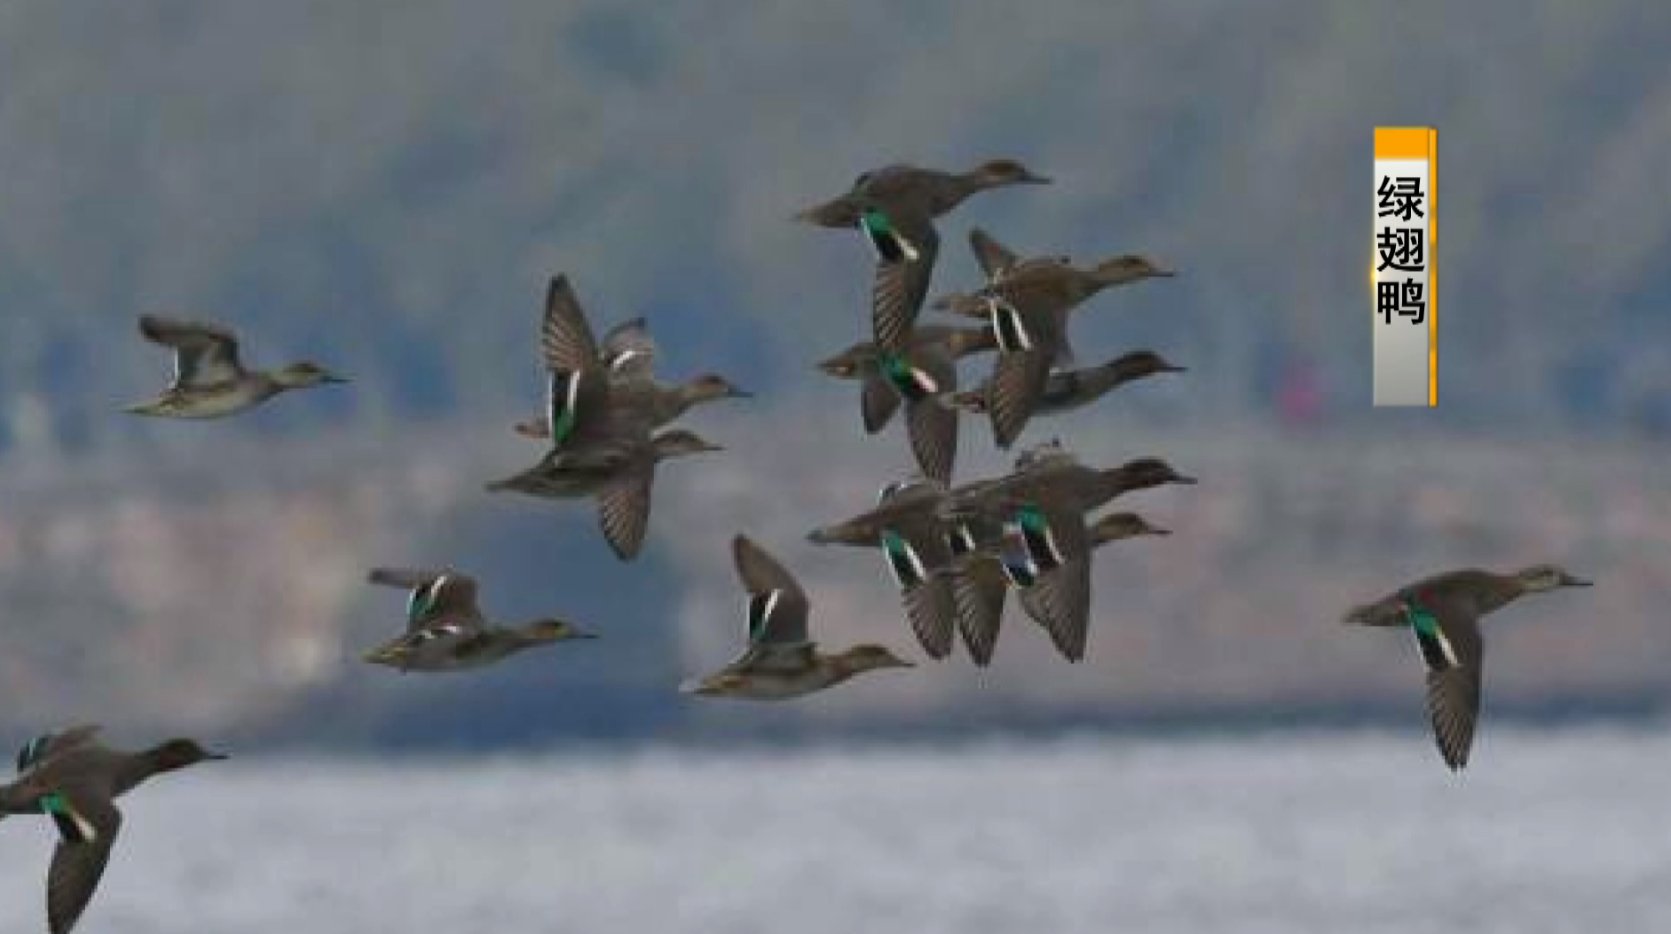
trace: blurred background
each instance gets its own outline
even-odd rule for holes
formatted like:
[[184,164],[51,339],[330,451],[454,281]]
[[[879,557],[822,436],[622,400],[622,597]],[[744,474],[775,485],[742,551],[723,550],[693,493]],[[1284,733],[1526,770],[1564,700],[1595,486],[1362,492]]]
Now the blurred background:
[[[1666,843],[1638,838],[1655,794],[1594,796],[1595,767],[1624,785],[1671,762],[1660,716],[1671,689],[1671,486],[1663,467],[1671,445],[1671,201],[1671,7],[1642,0],[1365,6],[1313,2],[1030,3],[248,2],[62,2],[0,6],[0,738],[96,719],[131,746],[186,732],[237,750],[239,763],[146,788],[88,929],[178,931],[183,916],[234,929],[377,930],[456,918],[537,930],[1103,930],[1125,921],[1142,930],[1566,930],[1604,905],[1621,931],[1671,906],[1634,885],[1671,871]],[[979,284],[964,237],[978,223],[1023,253],[1146,254],[1183,274],[1094,298],[1072,326],[1082,364],[1147,347],[1188,368],[1028,429],[1027,442],[1060,436],[1093,463],[1159,455],[1202,482],[1121,501],[1176,534],[1101,552],[1089,659],[1071,667],[1016,613],[986,671],[960,658],[779,706],[697,703],[674,687],[736,653],[744,626],[727,540],[745,530],[793,565],[812,596],[817,637],[915,649],[877,557],[806,544],[807,529],[860,510],[911,464],[901,427],[866,438],[854,390],[810,366],[867,332],[870,257],[858,237],[791,224],[789,215],[894,160],[960,170],[997,156],[1019,158],[1057,184],[981,195],[944,220],[935,293]],[[485,494],[482,483],[534,462],[543,449],[509,432],[544,396],[535,336],[546,279],[569,273],[596,328],[646,314],[668,379],[716,369],[758,394],[685,419],[728,450],[664,467],[644,556],[621,565],[602,542],[591,506]],[[1447,776],[1425,733],[1419,660],[1399,634],[1342,630],[1342,609],[1437,569],[1559,562],[1600,586],[1520,604],[1491,624],[1486,720],[1469,774]],[[1370,408],[1369,252],[1373,126],[1439,127],[1440,405],[1436,411]],[[476,574],[495,619],[561,614],[605,635],[460,677],[402,677],[357,658],[402,625],[403,597],[363,583],[375,565],[454,565]],[[285,397],[234,421],[174,423],[120,414],[168,380],[169,356],[136,335],[142,311],[210,318],[237,329],[254,366],[312,358],[355,382]],[[50,827],[0,834],[0,920],[36,925]],[[958,479],[1006,469],[983,424],[967,422]],[[402,854],[375,883],[341,873],[373,848]],[[481,841],[474,869],[433,851],[468,832]],[[997,804],[978,775],[1052,800]],[[318,833],[233,851],[316,822]],[[1576,846],[1608,854],[1573,867]]]

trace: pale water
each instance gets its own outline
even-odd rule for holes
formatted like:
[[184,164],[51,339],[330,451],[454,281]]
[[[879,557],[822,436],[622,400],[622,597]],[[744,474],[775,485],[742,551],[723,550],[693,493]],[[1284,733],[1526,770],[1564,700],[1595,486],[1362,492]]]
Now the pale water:
[[[125,800],[124,835],[103,887],[78,931],[127,933],[322,934],[541,932],[769,934],[1175,932],[1457,934],[1464,932],[1622,934],[1671,930],[1671,731],[1594,729],[1542,732],[1487,726],[1469,773],[1450,776],[1421,734],[1303,733],[1183,740],[1088,737],[1052,742],[849,750],[641,753],[398,764],[250,759],[206,766],[141,789]],[[44,931],[41,885],[53,833],[48,821],[20,817],[0,822],[0,932]]]

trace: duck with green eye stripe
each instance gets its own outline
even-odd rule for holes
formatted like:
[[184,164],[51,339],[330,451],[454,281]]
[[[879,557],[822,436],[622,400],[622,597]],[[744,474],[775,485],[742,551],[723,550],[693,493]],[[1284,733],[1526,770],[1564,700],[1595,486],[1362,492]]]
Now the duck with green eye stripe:
[[862,673],[883,668],[913,667],[884,646],[864,644],[831,655],[821,652],[808,633],[809,601],[800,584],[776,558],[742,534],[733,539],[733,554],[736,571],[748,595],[747,616],[748,642],[744,654],[717,672],[686,684],[681,690],[692,695],[760,700],[779,700],[798,697],[838,685]]
[[1528,594],[1592,585],[1555,565],[1541,564],[1506,574],[1476,569],[1455,570],[1425,578],[1378,600],[1351,609],[1342,620],[1349,625],[1409,629],[1426,670],[1428,710],[1437,748],[1448,768],[1460,772],[1468,763],[1480,709],[1483,677],[1483,642],[1479,625],[1481,618]]

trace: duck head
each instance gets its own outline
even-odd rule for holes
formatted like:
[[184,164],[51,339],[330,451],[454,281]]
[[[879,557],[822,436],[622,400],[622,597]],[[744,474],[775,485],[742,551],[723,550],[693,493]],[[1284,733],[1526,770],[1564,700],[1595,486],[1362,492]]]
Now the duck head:
[[1146,257],[1139,255],[1123,255],[1105,261],[1097,265],[1092,271],[1092,276],[1100,286],[1108,286],[1119,285],[1156,277],[1174,277],[1177,272],[1163,267]]
[[1021,162],[1010,159],[996,159],[985,162],[966,175],[982,188],[991,188],[1019,184],[1049,184],[1051,179],[1031,172]]
[[551,618],[538,620],[527,625],[524,630],[524,635],[532,642],[543,643],[564,641],[578,639],[593,639],[598,637],[564,620]]
[[1130,512],[1118,512],[1101,517],[1089,530],[1093,544],[1101,544],[1106,542],[1147,535],[1171,535],[1170,530],[1151,525],[1140,515]]
[[288,389],[306,388],[324,384],[343,383],[350,382],[347,378],[335,375],[324,367],[308,360],[289,365],[277,371],[273,375],[275,382]]
[[658,435],[651,441],[657,460],[708,452],[723,450],[722,446],[710,443],[694,433],[684,429],[674,429]]
[[1538,564],[1517,571],[1512,576],[1520,585],[1525,592],[1541,592],[1566,587],[1585,587],[1594,585],[1592,581],[1580,578],[1555,565],[1549,564]]
[[844,669],[854,673],[885,668],[910,668],[915,667],[913,663],[900,658],[889,649],[883,646],[874,644],[862,644],[850,648],[838,656]]
[[171,771],[180,769],[206,761],[218,761],[228,759],[227,755],[206,750],[195,740],[183,738],[176,738],[163,743],[149,751],[147,756],[158,771]]
[[725,398],[751,398],[753,394],[736,386],[723,376],[716,373],[705,373],[692,378],[686,385],[686,394],[694,401],[704,401]]
[[1179,474],[1165,461],[1159,458],[1147,457],[1132,460],[1117,468],[1129,489],[1142,489],[1171,483],[1180,484],[1193,484],[1197,482],[1194,478]]
[[856,344],[839,353],[815,364],[817,369],[830,376],[840,379],[851,379],[858,378],[867,365],[874,367],[876,354],[873,347],[867,344]]
[[1136,379],[1163,372],[1186,372],[1186,367],[1174,365],[1157,353],[1145,349],[1125,354],[1106,364],[1124,379]]

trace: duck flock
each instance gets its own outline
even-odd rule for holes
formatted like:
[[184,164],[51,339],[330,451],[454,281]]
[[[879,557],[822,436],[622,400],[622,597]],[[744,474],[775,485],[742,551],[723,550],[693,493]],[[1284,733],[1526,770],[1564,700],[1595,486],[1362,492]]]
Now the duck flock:
[[[858,382],[863,429],[878,434],[901,410],[917,473],[884,486],[875,507],[811,531],[810,541],[877,550],[900,597],[905,621],[928,659],[948,659],[960,640],[976,666],[992,662],[1009,592],[1070,663],[1087,655],[1093,552],[1110,541],[1169,533],[1134,512],[1095,513],[1126,492],[1194,481],[1154,456],[1104,468],[1084,464],[1057,438],[1020,450],[1008,475],[952,484],[962,416],[984,416],[998,449],[1011,450],[1032,418],[1084,408],[1125,382],[1185,369],[1148,350],[1131,351],[1100,365],[1076,369],[1067,326],[1073,309],[1108,288],[1175,274],[1140,255],[1120,256],[1083,268],[1062,255],[1021,256],[978,227],[967,238],[987,281],[930,303],[945,321],[920,322],[940,244],[934,222],[985,189],[1050,183],[1014,160],[993,160],[964,173],[894,165],[860,175],[845,194],[795,215],[800,221],[859,234],[874,254],[870,337],[817,364],[829,376]],[[539,462],[486,488],[544,498],[596,500],[602,536],[623,562],[638,556],[648,530],[655,473],[663,461],[721,449],[687,429],[667,427],[695,405],[750,394],[712,372],[674,385],[656,377],[657,348],[642,318],[624,321],[597,339],[568,276],[550,281],[538,341],[550,384],[544,413],[515,425],[515,432],[548,445]],[[92,724],[38,736],[18,752],[16,780],[0,788],[0,815],[45,814],[60,830],[47,877],[47,922],[51,934],[70,931],[94,894],[123,820],[113,800],[154,775],[225,757],[184,738],[132,753],[103,746]],[[1504,574],[1469,568],[1435,575],[1348,611],[1345,623],[1408,630],[1426,670],[1428,714],[1442,759],[1454,771],[1466,766],[1479,708],[1483,649],[1478,619],[1525,594],[1590,583],[1550,564]],[[899,652],[877,644],[824,652],[810,636],[810,599],[791,571],[760,544],[740,533],[732,541],[735,570],[747,595],[746,647],[732,663],[683,687],[693,695],[763,700],[792,698],[833,687],[871,670],[913,667]],[[524,649],[596,635],[555,617],[510,627],[491,624],[478,607],[476,579],[460,570],[377,567],[368,581],[408,591],[405,631],[363,654],[365,661],[406,671],[441,672],[485,666]],[[126,410],[141,415],[203,420],[242,413],[286,391],[348,381],[308,361],[268,371],[245,368],[234,331],[215,324],[144,315],[140,334],[174,352],[175,380],[159,397]],[[991,354],[991,372],[971,388],[959,388],[957,363]]]

